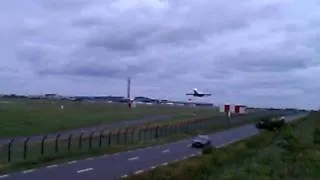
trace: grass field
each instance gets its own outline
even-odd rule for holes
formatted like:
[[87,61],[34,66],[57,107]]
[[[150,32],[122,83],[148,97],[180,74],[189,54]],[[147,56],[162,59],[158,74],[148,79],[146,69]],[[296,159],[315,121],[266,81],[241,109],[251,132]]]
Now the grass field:
[[218,180],[257,180],[255,179],[263,180],[272,179],[276,180],[285,179],[301,179],[316,180],[320,179],[320,113],[317,112],[291,125],[286,126],[278,132],[266,132],[248,139],[220,149],[215,149],[210,153],[179,162],[168,166],[158,168],[142,174],[132,176],[126,179],[135,180],[144,180],[150,179],[173,180],[178,179],[191,180],[195,179]]
[[[72,129],[109,123],[118,121],[139,119],[150,116],[169,115],[173,116],[165,120],[166,121],[190,118],[220,115],[217,108],[207,107],[177,107],[162,105],[137,105],[137,107],[129,110],[126,104],[102,103],[79,102],[39,100],[0,100],[3,103],[0,103],[0,137],[27,135],[41,134]],[[60,105],[64,105],[64,109],[60,110]]]

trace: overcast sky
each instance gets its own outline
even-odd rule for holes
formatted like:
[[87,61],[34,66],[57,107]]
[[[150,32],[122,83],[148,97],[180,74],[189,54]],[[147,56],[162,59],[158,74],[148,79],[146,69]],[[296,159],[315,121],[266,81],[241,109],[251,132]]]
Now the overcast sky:
[[126,95],[126,77],[132,77],[132,96],[147,96],[180,100],[187,100],[186,93],[194,88],[214,94],[213,96],[194,100],[218,103],[235,103],[253,106],[294,107],[317,108],[320,101],[320,6],[317,0],[300,1],[278,0],[227,0],[221,1],[203,0],[26,0],[1,0],[0,5],[0,56],[0,92],[26,94],[55,93],[66,95]]

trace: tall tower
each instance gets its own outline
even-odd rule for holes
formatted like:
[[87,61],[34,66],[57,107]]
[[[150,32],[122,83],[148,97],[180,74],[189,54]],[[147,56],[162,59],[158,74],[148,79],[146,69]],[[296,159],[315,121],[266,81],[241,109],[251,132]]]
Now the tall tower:
[[131,93],[130,95],[131,89],[131,79],[132,78],[128,77],[127,82],[127,97],[130,101],[131,96],[130,98]]
[[131,79],[132,78],[128,77],[127,82],[127,93],[128,107],[131,108]]

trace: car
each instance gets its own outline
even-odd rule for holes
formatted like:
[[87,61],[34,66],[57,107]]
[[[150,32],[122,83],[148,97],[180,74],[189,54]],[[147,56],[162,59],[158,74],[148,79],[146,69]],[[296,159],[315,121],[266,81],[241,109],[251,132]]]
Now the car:
[[286,120],[285,117],[281,117],[279,118],[263,118],[259,120],[256,124],[256,128],[261,129],[273,130],[281,128],[285,123]]
[[209,137],[210,136],[204,135],[198,135],[197,137],[193,139],[192,146],[194,148],[203,148],[211,145],[211,141]]

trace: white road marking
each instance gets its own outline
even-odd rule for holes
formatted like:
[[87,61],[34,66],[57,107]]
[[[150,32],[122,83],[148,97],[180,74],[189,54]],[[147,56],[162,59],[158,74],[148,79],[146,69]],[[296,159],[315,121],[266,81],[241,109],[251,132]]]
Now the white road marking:
[[164,166],[168,165],[168,162],[164,162],[166,163],[162,163],[162,166]]
[[126,174],[122,176],[121,177],[121,178],[125,178],[129,176]]
[[144,172],[144,170],[139,170],[135,172],[133,173],[135,174],[139,174]]
[[131,161],[139,159],[140,158],[136,156],[136,157],[129,158],[128,160]]
[[0,175],[0,178],[5,178],[10,176],[7,174],[3,174],[5,175]]
[[35,171],[35,169],[32,169],[28,170],[22,171],[22,173],[30,173]]
[[90,157],[85,160],[92,160],[94,159]]
[[73,164],[78,162],[76,161],[71,161],[67,162],[67,164]]
[[166,149],[162,151],[162,153],[166,153],[172,151],[170,149]]
[[150,169],[155,169],[157,167],[155,166],[151,166]]
[[81,173],[91,171],[94,169],[92,168],[85,168],[87,169],[78,170],[77,173]]
[[58,165],[54,164],[55,165],[51,165],[47,166],[47,168],[51,168],[58,167]]

